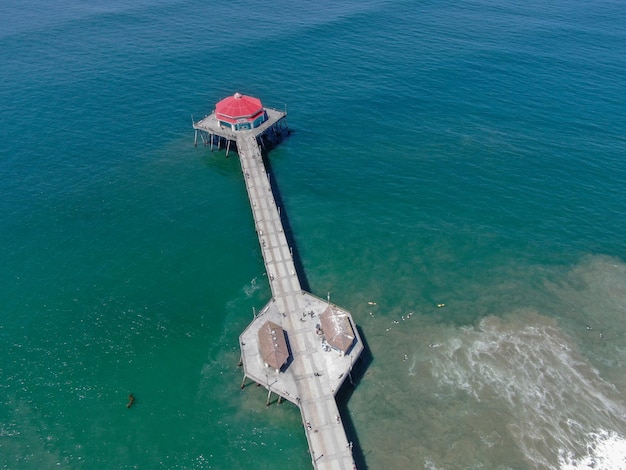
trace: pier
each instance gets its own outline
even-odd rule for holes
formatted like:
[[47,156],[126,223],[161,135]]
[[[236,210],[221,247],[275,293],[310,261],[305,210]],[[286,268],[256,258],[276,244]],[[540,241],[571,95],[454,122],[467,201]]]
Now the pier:
[[[214,113],[193,124],[196,145],[199,134],[204,145],[224,147],[228,153],[233,142],[239,157],[256,229],[272,294],[271,300],[258,312],[239,338],[244,375],[241,387],[245,388],[247,380],[263,386],[267,389],[267,406],[271,403],[272,394],[277,395],[279,404],[284,399],[299,407],[313,467],[320,470],[351,470],[356,468],[352,453],[352,443],[348,441],[335,398],[336,394],[346,380],[352,381],[351,373],[353,366],[363,350],[363,344],[349,311],[330,303],[330,295],[325,300],[303,291],[294,262],[293,253],[284,231],[280,210],[276,203],[269,177],[263,160],[262,149],[268,139],[279,139],[286,126],[285,122],[286,113],[266,108],[258,109],[261,101],[237,94],[218,103]],[[241,101],[248,98],[248,104]]]

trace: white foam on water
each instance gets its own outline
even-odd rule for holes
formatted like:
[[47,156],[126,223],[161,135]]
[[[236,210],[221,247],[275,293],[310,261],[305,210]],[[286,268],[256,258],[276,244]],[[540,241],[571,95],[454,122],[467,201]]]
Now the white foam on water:
[[600,429],[599,431],[593,432],[588,434],[587,447],[587,453],[581,457],[576,457],[572,452],[561,449],[559,453],[559,468],[562,470],[580,470],[584,469],[607,470],[622,470],[626,469],[626,439],[622,436],[616,433]]
[[481,403],[488,402],[504,410],[507,421],[505,429],[528,461],[538,468],[558,468],[560,459],[579,462],[588,456],[583,451],[590,448],[588,442],[593,430],[606,429],[608,434],[617,436],[626,431],[626,405],[615,386],[601,377],[599,373],[577,350],[576,344],[561,330],[556,322],[531,310],[518,310],[502,318],[491,316],[484,318],[476,328],[461,328],[457,335],[441,345],[433,359],[432,373],[442,388],[461,390]]
[[417,364],[417,358],[415,354],[412,356],[412,360],[411,365],[409,368],[409,376],[415,376],[416,374],[415,372],[415,368]]
[[243,292],[245,293],[246,297],[246,298],[250,298],[257,290],[259,290],[260,286],[257,282],[257,278],[256,277],[251,280],[249,284],[243,287]]

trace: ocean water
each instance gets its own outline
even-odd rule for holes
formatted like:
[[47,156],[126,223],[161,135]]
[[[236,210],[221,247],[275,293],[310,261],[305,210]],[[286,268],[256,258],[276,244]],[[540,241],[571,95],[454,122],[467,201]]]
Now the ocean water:
[[[346,390],[340,403],[360,468],[626,469],[626,217],[626,8],[618,1],[463,0],[459,2],[365,0],[361,2],[202,2],[191,0],[56,2],[5,0],[0,7],[0,466],[7,469],[55,468],[272,469],[312,468],[298,410],[290,404],[266,407],[263,389],[241,389],[237,335],[271,296],[236,155],[193,146],[191,121],[211,112],[215,102],[237,91],[260,97],[266,106],[287,109],[291,136],[268,156],[310,290],[350,310],[369,347],[354,390]],[[126,407],[129,392],[137,397],[133,408]]]

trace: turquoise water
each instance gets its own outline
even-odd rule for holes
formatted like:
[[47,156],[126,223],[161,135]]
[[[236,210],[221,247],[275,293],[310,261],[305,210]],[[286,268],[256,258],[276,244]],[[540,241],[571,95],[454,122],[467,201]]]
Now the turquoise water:
[[[626,12],[620,2],[407,1],[321,2],[293,6],[293,2],[207,2],[162,0],[149,2],[7,1],[0,6],[0,388],[0,460],[3,468],[311,468],[298,410],[290,404],[266,408],[262,389],[241,390],[237,336],[270,295],[237,157],[194,146],[190,119],[210,113],[216,101],[236,91],[260,97],[267,106],[287,109],[291,136],[269,156],[311,291],[351,310],[372,355],[344,408],[360,468],[626,468],[626,244],[626,133]],[[126,409],[127,395],[136,395],[135,407]]]

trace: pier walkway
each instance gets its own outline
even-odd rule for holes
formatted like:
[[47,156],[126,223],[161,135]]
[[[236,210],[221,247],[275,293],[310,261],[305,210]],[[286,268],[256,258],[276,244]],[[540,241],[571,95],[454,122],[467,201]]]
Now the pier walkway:
[[[285,114],[274,114],[266,128],[224,133],[209,117],[193,125],[195,129],[236,141],[237,148],[272,294],[272,299],[256,316],[240,337],[244,382],[248,378],[268,389],[268,405],[272,393],[295,404],[300,410],[314,469],[323,470],[351,470],[356,468],[352,454],[352,444],[348,441],[334,396],[347,378],[351,379],[351,369],[363,350],[363,344],[349,313],[337,306],[303,291],[296,270],[291,250],[284,232],[279,209],[276,204],[258,140],[261,134],[283,118]],[[272,366],[261,344],[262,328],[271,329],[271,333],[285,337],[288,352],[285,359]],[[279,340],[272,336],[275,349],[274,353],[280,353]]]

